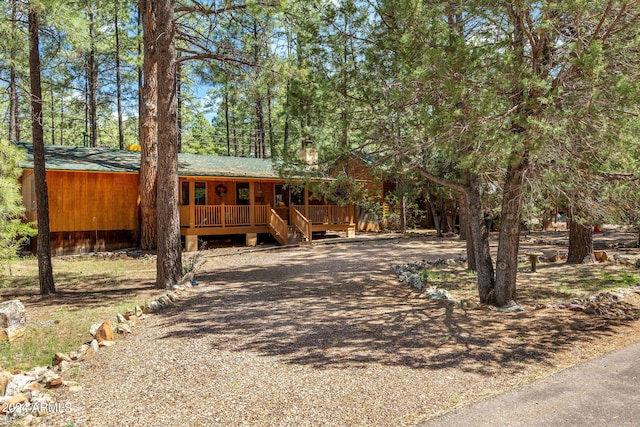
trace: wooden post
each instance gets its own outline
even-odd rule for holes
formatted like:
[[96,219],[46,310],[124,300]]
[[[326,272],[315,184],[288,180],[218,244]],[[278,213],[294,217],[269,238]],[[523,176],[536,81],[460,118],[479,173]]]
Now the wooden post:
[[[255,184],[252,180],[250,183],[249,181],[249,210],[250,208],[249,214],[250,226],[253,227],[255,226]],[[254,246],[256,245],[251,245],[247,244],[247,246]]]
[[534,253],[529,253],[525,254],[528,255],[531,265],[531,272],[536,272],[536,267],[538,260],[538,258],[545,254],[537,252],[532,252]]
[[195,228],[195,180],[189,180],[189,228]]

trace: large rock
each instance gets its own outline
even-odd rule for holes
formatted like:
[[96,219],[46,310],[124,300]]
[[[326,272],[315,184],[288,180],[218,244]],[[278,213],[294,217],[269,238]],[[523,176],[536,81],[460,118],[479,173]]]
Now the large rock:
[[101,324],[97,329],[94,335],[99,344],[105,341],[114,341],[115,335],[111,323],[108,321]]
[[0,340],[11,341],[24,335],[26,323],[26,314],[24,306],[19,300],[11,300],[1,303],[0,304]]
[[5,396],[12,396],[22,392],[25,387],[32,382],[36,380],[36,378],[32,376],[23,374],[18,374],[13,376],[13,377],[7,386],[5,392]]
[[594,256],[597,261],[602,263],[603,262],[607,262],[609,258],[608,257],[607,252],[602,250],[596,250],[598,251],[594,251]]

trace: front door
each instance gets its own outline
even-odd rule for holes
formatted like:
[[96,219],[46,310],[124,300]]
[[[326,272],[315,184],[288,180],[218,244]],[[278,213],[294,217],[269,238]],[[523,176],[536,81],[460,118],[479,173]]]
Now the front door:
[[249,183],[236,183],[236,200],[238,205],[250,205],[250,198]]

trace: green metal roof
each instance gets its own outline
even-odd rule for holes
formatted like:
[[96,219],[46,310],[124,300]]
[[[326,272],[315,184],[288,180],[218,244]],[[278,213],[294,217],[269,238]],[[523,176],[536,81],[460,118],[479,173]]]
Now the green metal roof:
[[[141,152],[103,148],[93,148],[69,146],[45,145],[45,162],[47,170],[102,172],[139,173]],[[270,159],[247,158],[220,156],[185,154],[180,153],[178,157],[179,176],[225,177],[230,178],[250,178],[279,179],[278,175],[274,170]],[[20,166],[25,169],[33,169],[33,144],[17,143],[18,147],[26,151],[26,158],[21,162]]]

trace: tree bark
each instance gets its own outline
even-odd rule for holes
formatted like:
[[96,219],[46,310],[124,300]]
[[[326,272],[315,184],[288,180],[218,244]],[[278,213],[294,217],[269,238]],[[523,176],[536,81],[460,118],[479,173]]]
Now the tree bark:
[[95,18],[91,4],[89,6],[89,16],[90,22],[89,26],[90,46],[90,50],[88,56],[87,71],[89,95],[89,144],[92,148],[97,146],[97,96],[98,78],[95,41],[96,37],[95,32]]
[[140,105],[140,133],[141,161],[139,176],[140,210],[141,217],[140,234],[141,241],[140,245],[143,250],[153,250],[157,248],[157,175],[158,157],[157,134],[157,61],[155,41],[155,16],[152,0],[141,0],[139,6],[143,29],[144,56],[143,61],[143,78],[142,95]]
[[17,79],[15,67],[12,63],[10,70],[9,97],[10,98],[9,105],[9,141],[14,142],[18,141],[18,107],[17,84]]
[[474,257],[477,274],[477,278],[479,297],[481,303],[490,304],[494,303],[495,284],[495,280],[493,263],[491,258],[489,242],[489,232],[485,224],[481,197],[479,177],[471,172],[466,171],[467,190],[464,199],[467,205],[466,210],[468,214],[469,234],[473,247]]
[[569,230],[569,248],[567,262],[569,264],[584,264],[596,262],[595,261],[593,246],[593,230],[591,226],[585,226],[581,224],[573,218],[571,218]]
[[445,208],[444,207],[444,203],[441,197],[435,196],[429,196],[428,201],[430,205],[430,209],[436,230],[436,237],[443,237],[442,221]]
[[15,64],[16,58],[16,50],[15,45],[17,41],[15,36],[17,25],[17,10],[16,1],[12,0],[11,19],[11,36],[10,59],[9,104],[9,141],[14,142],[19,141],[18,103],[17,86],[17,77]]
[[30,41],[29,58],[32,118],[32,128],[33,152],[37,213],[38,234],[37,239],[37,252],[39,275],[40,295],[48,295],[56,292],[52,270],[51,256],[48,199],[44,150],[44,139],[43,128],[41,76],[39,45],[39,25],[37,12],[30,8],[28,17]]
[[176,87],[177,109],[177,149],[179,153],[182,152],[182,126],[183,128],[182,119],[182,84],[181,74],[182,70],[181,63],[177,62],[176,65]]
[[466,241],[467,267],[467,271],[477,271],[474,248],[472,236],[470,230],[470,225],[469,214],[467,210],[468,208],[465,195],[463,193],[460,197],[460,239]]
[[459,236],[460,240],[467,240],[467,233],[468,229],[467,225],[468,217],[466,210],[466,205],[464,201],[464,195],[460,196],[459,204],[460,208],[459,215]]
[[124,150],[124,136],[123,119],[122,100],[121,75],[120,52],[119,26],[118,17],[118,2],[116,1],[114,16],[115,32],[115,60],[116,82],[118,125],[118,141],[120,150]]
[[178,204],[178,172],[176,78],[176,52],[174,42],[174,0],[157,0],[157,37],[158,61],[157,65],[158,83],[158,193],[157,201],[158,211],[158,246],[156,288],[169,288],[178,283],[182,274],[180,228]]
[[226,137],[227,151],[227,156],[231,156],[231,143],[230,134],[229,111],[229,102],[228,87],[228,83],[225,82],[224,91],[224,102],[225,124]]
[[403,191],[401,199],[400,214],[400,230],[402,234],[406,234],[407,232],[407,205],[406,200],[407,198],[405,193]]
[[520,234],[524,175],[528,167],[528,159],[526,153],[517,164],[508,166],[507,170],[503,192],[498,251],[496,262],[496,283],[495,302],[497,306],[503,306],[516,298],[516,283]]

